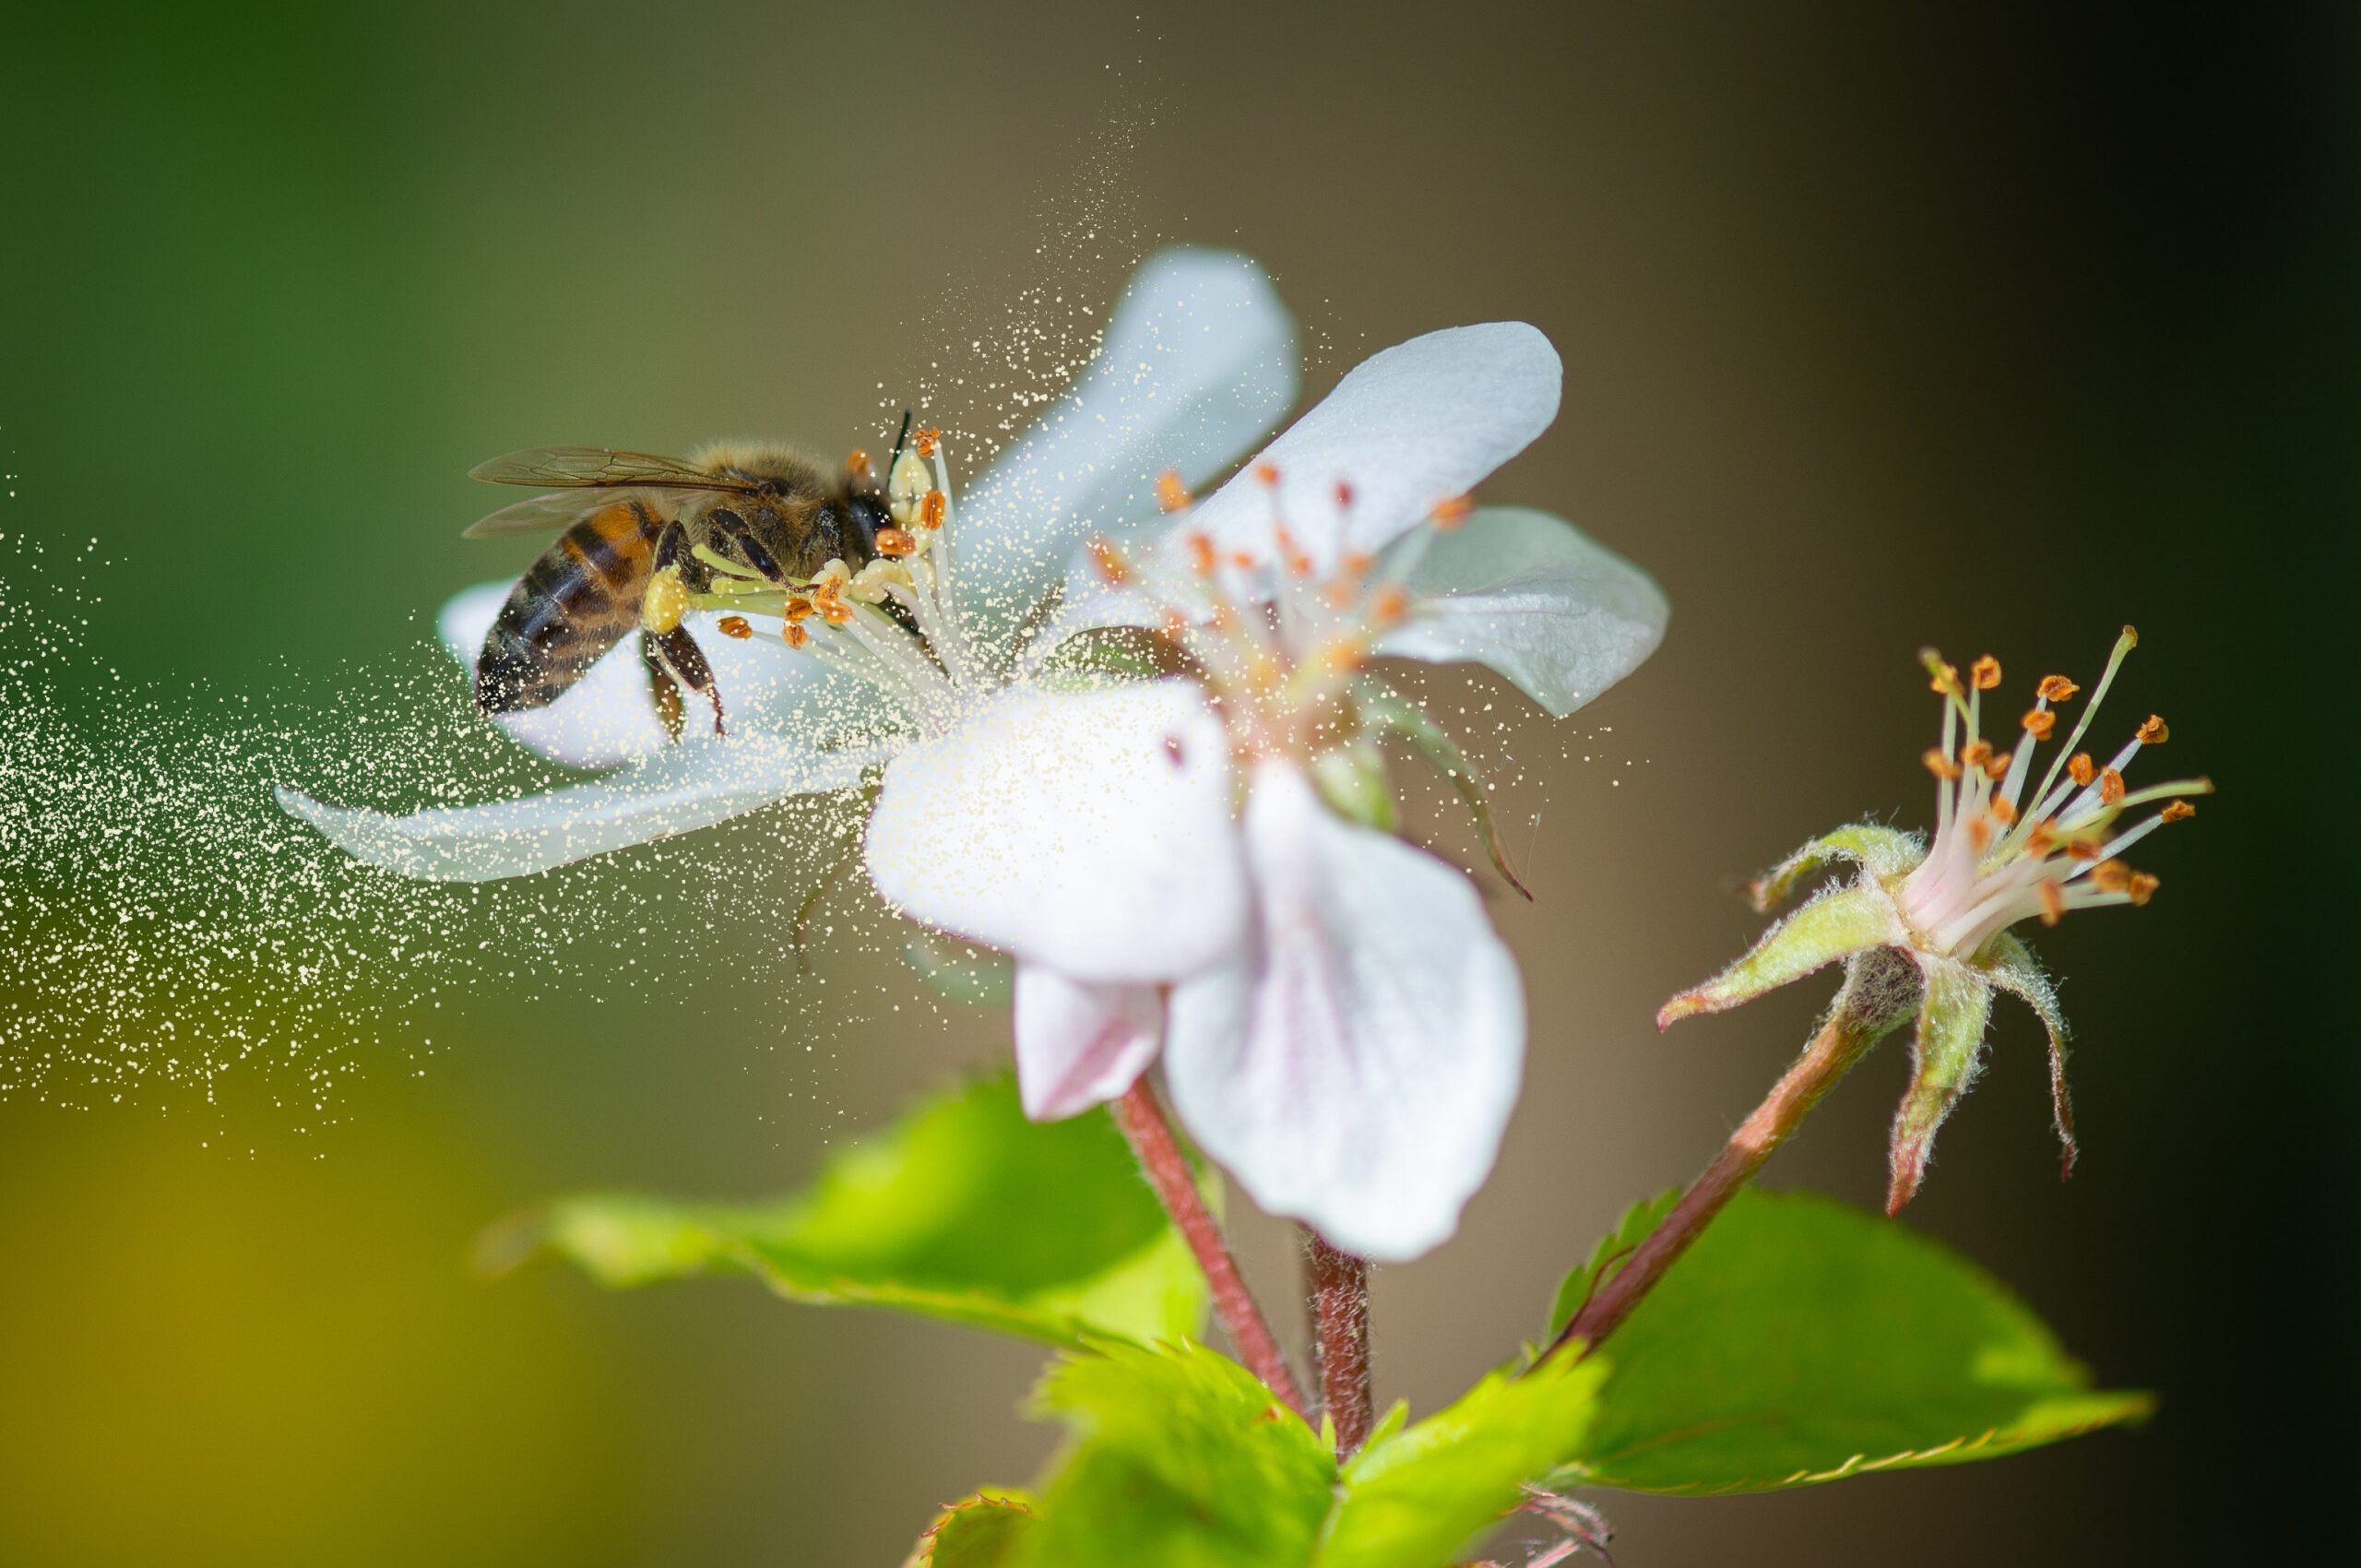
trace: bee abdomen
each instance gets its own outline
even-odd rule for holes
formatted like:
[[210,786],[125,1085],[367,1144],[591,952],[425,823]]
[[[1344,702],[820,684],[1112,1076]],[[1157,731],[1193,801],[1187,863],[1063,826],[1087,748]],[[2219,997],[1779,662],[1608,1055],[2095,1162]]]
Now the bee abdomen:
[[540,707],[553,701],[635,626],[650,572],[654,543],[666,523],[646,503],[633,497],[601,508],[571,526],[532,565],[511,591],[482,646],[476,665],[476,698],[481,712],[494,714]]

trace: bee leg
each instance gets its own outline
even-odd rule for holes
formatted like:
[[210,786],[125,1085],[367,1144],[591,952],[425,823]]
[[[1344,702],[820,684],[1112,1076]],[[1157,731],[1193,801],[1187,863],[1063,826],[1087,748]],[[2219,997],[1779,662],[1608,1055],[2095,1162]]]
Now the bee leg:
[[677,743],[685,730],[685,713],[681,686],[670,672],[648,634],[642,632],[639,641],[639,653],[648,683],[650,696],[670,739]]
[[677,625],[666,633],[647,633],[647,641],[666,671],[682,687],[710,701],[714,711],[714,732],[718,736],[726,734],[722,701],[711,670],[701,649],[685,626]]

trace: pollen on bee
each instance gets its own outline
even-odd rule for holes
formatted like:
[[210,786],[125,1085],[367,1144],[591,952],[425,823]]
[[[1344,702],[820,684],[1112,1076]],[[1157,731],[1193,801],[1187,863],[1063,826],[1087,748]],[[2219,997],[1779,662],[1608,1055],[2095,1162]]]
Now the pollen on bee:
[[1922,761],[1928,770],[1940,779],[1949,781],[1961,778],[1961,769],[1940,748],[1928,748],[1922,755]]
[[931,489],[925,494],[919,505],[919,520],[922,526],[931,530],[942,529],[947,507],[947,500],[943,491]]
[[2037,688],[2037,695],[2044,700],[2053,703],[2063,702],[2072,697],[2082,688],[2063,675],[2052,674],[2043,677]]
[[2106,804],[2113,804],[2122,800],[2126,791],[2124,779],[2118,771],[2111,767],[2102,770],[2099,776],[2099,792],[2101,802]]
[[2023,730],[2035,742],[2047,741],[2050,736],[2056,724],[2056,715],[2049,710],[2037,708],[2026,711],[2022,719]]
[[2196,809],[2192,803],[2185,800],[2175,800],[2168,802],[2161,811],[2160,819],[2167,824],[2193,817],[2196,814]]
[[1109,587],[1120,587],[1131,580],[1132,573],[1129,562],[1114,544],[1103,538],[1094,538],[1088,542],[1087,549],[1098,575]]
[[2096,778],[2096,770],[2094,759],[2089,753],[2077,753],[2069,760],[2067,771],[2070,777],[2078,787],[2087,787]]
[[1996,658],[1987,654],[1977,659],[1971,667],[1970,679],[1975,689],[1986,691],[1996,689],[2002,682],[2002,667]]
[[912,438],[917,451],[921,457],[931,458],[935,456],[941,437],[941,430],[936,427],[924,427],[913,432]]
[[2055,882],[2044,881],[2038,885],[2037,894],[2041,904],[2040,918],[2045,926],[2055,926],[2059,922],[2068,907],[2066,896]]
[[2160,716],[2153,714],[2139,727],[2134,737],[2143,744],[2151,745],[2161,744],[2168,741],[2169,730],[2165,722]]
[[691,596],[679,570],[673,566],[655,573],[642,600],[642,624],[647,630],[660,636],[675,629],[689,608]]
[[725,635],[734,639],[744,640],[752,637],[753,630],[750,623],[742,616],[729,615],[720,618],[718,623],[718,629]]
[[1430,517],[1435,527],[1443,531],[1451,531],[1462,526],[1472,514],[1475,505],[1472,497],[1465,493],[1443,498],[1431,509]]
[[2127,890],[2131,903],[2137,908],[2147,904],[2160,885],[2160,880],[2155,874],[2134,872],[2130,877]]
[[1185,510],[1192,504],[1192,496],[1178,469],[1167,469],[1158,474],[1156,483],[1157,501],[1161,510],[1169,513]]
[[782,628],[782,638],[791,648],[803,648],[809,642],[811,634],[802,626],[790,620]]
[[875,531],[875,547],[880,555],[889,557],[906,557],[915,554],[919,548],[917,540],[909,533],[898,528],[884,527]]

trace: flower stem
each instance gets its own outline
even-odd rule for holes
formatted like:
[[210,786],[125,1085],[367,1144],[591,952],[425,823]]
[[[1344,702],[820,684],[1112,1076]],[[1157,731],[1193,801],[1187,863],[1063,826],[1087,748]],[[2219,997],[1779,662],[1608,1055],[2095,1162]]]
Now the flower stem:
[[1338,1458],[1349,1458],[1367,1441],[1373,1420],[1369,1331],[1368,1262],[1335,1247],[1310,1226],[1301,1228],[1323,1412],[1335,1424]]
[[1131,1145],[1152,1188],[1192,1251],[1210,1288],[1214,1308],[1243,1363],[1296,1415],[1310,1420],[1309,1408],[1280,1348],[1228,1249],[1219,1225],[1204,1203],[1192,1170],[1145,1075],[1109,1108]]
[[1615,1331],[1671,1266],[1860,1056],[1895,1025],[1889,978],[1862,972],[1880,968],[1878,957],[1857,967],[1814,1039],[1707,1168],[1624,1264],[1596,1290],[1544,1353],[1544,1359],[1579,1339],[1585,1356]]

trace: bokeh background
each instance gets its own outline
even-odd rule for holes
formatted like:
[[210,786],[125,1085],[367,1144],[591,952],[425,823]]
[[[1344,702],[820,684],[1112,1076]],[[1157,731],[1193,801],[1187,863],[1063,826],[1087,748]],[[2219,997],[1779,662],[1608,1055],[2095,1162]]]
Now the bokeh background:
[[[1234,244],[1264,258],[1303,322],[1311,395],[1373,348],[1446,324],[1515,315],[1546,328],[1568,364],[1561,419],[1487,494],[1555,508],[1658,573],[1677,609],[1665,651],[1560,733],[1523,724],[1506,815],[1541,903],[1500,909],[1534,1008],[1530,1084],[1497,1176],[1447,1250],[1377,1279],[1380,1390],[1430,1408],[1534,1327],[1557,1275],[1630,1200],[1689,1176],[1785,1063],[1818,999],[1804,993],[1657,1038],[1649,1016],[1756,929],[1730,889],[1807,834],[1863,811],[1922,813],[1935,710],[1912,659],[1921,642],[2083,677],[2127,619],[2144,633],[2119,701],[2172,720],[2174,762],[2213,773],[2225,793],[2147,855],[2165,890],[2147,910],[2074,919],[2044,941],[2079,1026],[2084,1170],[2058,1185],[2036,1029],[2011,1013],[1911,1218],[2013,1282],[2109,1380],[2163,1391],[2154,1424],[2007,1461],[1728,1502],[1606,1499],[1625,1568],[1731,1562],[2077,1564],[2284,1561],[2340,1521],[2355,1455],[2354,1042],[2347,1020],[2355,833],[2344,796],[2360,374],[2361,19],[2346,6],[2130,18],[2038,6],[24,6],[11,13],[0,75],[0,535],[112,557],[86,659],[49,672],[99,734],[122,682],[328,709],[455,680],[419,646],[429,606],[526,558],[456,537],[484,503],[465,469],[512,445],[569,440],[675,448],[732,432],[853,445],[907,386],[953,379],[1029,288],[1103,301],[1153,243]],[[730,1195],[777,1191],[918,1087],[1005,1049],[1002,1017],[891,1009],[892,960],[842,944],[820,956],[856,1016],[826,1026],[788,998],[772,930],[717,921],[698,958],[587,997],[576,969],[446,994],[424,1051],[395,1018],[335,1050],[344,1087],[321,1113],[267,1072],[125,1094],[56,1075],[0,1100],[0,1562],[49,1564],[894,1562],[938,1500],[1033,1473],[1052,1436],[1016,1415],[1036,1356],[950,1328],[786,1306],[731,1282],[610,1296],[550,1267],[488,1283],[468,1269],[470,1237],[516,1205],[584,1185]],[[1873,1202],[1902,1055],[1890,1048],[1849,1082],[1768,1176]],[[1286,1233],[1249,1224],[1250,1268],[1270,1292],[1291,1289]]]

